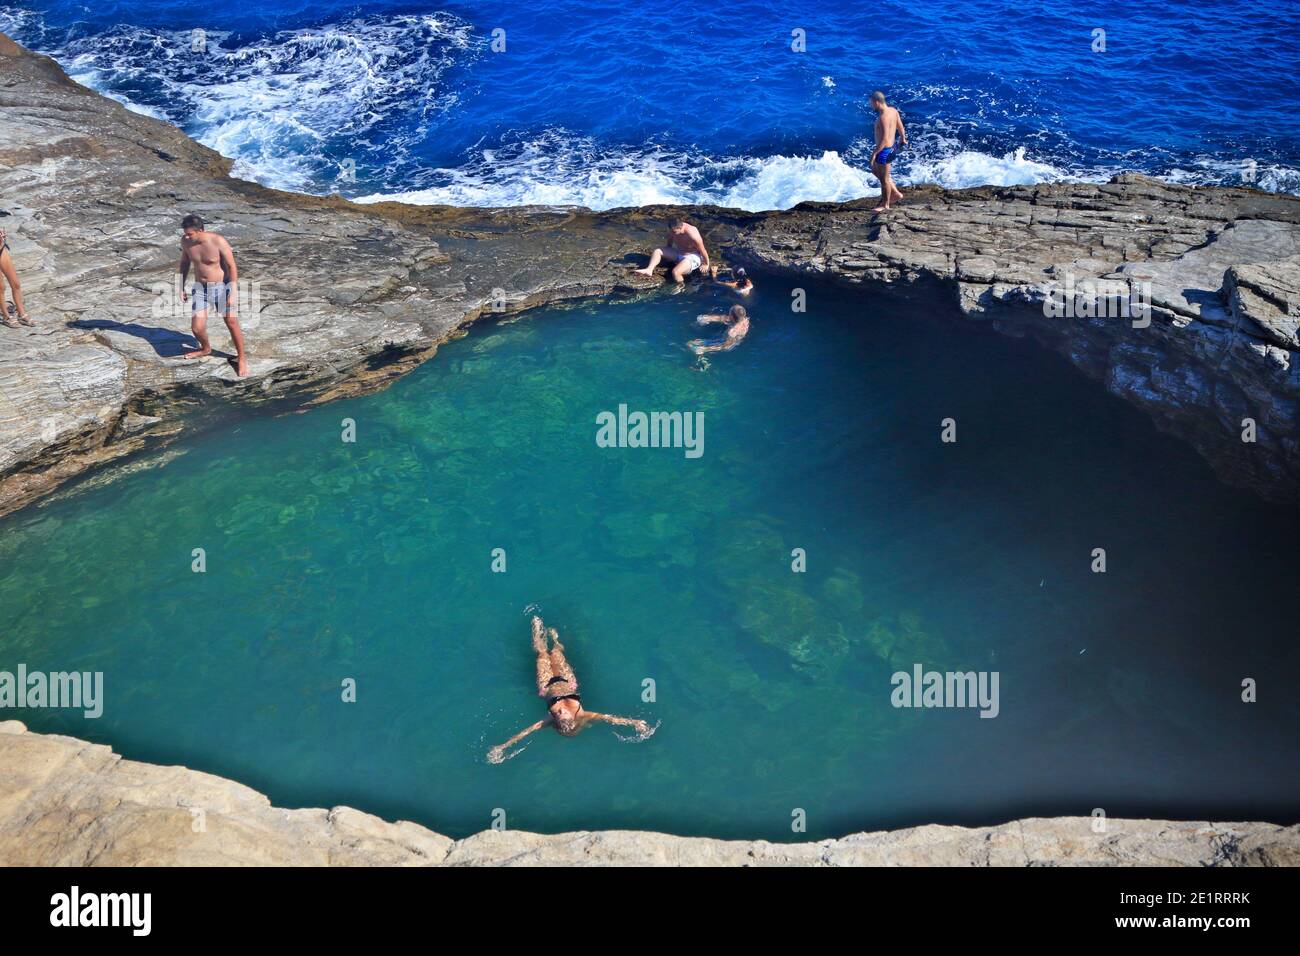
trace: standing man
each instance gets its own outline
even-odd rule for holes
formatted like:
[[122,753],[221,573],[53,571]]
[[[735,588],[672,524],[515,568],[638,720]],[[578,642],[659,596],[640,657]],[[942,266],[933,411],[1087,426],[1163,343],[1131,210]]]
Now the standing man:
[[871,106],[879,114],[875,123],[875,145],[871,160],[872,171],[881,183],[882,202],[875,209],[882,211],[890,210],[892,204],[902,202],[902,194],[895,185],[888,165],[896,158],[895,137],[900,136],[904,147],[909,143],[899,110],[887,105],[885,95],[879,89],[871,95]]
[[237,267],[232,249],[224,237],[214,232],[205,231],[204,222],[198,215],[189,214],[182,221],[181,257],[179,265],[182,303],[189,300],[185,287],[191,265],[195,268],[196,282],[193,288],[192,331],[200,346],[199,350],[185,353],[184,359],[208,356],[212,351],[206,328],[209,307],[220,310],[236,347],[238,376],[245,377],[248,371],[244,341],[237,319]]
[[671,275],[676,284],[681,285],[686,275],[700,268],[709,269],[710,261],[702,236],[697,228],[681,219],[674,217],[668,223],[667,244],[654,250],[646,267],[634,271],[651,277],[661,260],[673,265]]

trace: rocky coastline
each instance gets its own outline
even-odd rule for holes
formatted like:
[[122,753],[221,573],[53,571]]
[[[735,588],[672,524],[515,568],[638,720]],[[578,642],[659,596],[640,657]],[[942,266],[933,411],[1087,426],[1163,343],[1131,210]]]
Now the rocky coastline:
[[1265,823],[1182,822],[1110,819],[1101,830],[1091,816],[1016,820],[998,826],[977,828],[932,825],[804,843],[717,840],[637,831],[576,832],[550,835],[492,828],[457,841],[410,822],[389,822],[352,808],[288,809],[274,807],[264,795],[232,781],[180,767],[164,767],[122,759],[108,747],[69,737],[31,733],[18,721],[0,722],[0,866],[227,866],[250,865],[315,866],[1023,866],[1300,866],[1300,826],[1283,827]]
[[[510,313],[561,300],[653,291],[660,283],[629,272],[662,234],[663,207],[594,213],[580,208],[472,209],[375,204],[280,192],[229,177],[229,161],[162,122],[136,113],[71,81],[57,65],[0,35],[0,228],[6,228],[37,329],[0,331],[0,515],[33,503],[74,479],[209,425],[231,409],[324,401],[374,390],[422,362],[483,314]],[[1223,480],[1292,507],[1300,495],[1300,198],[1242,189],[1181,187],[1127,174],[1110,183],[949,190],[921,188],[886,218],[872,217],[870,200],[758,214],[712,208],[683,209],[724,259],[842,284],[897,292],[931,284],[954,303],[953,315],[1042,342],[1200,450]],[[255,294],[240,318],[251,345],[251,375],[241,380],[223,357],[183,361],[189,321],[174,287],[179,214],[205,214],[232,241]],[[1135,297],[1147,307],[1145,324],[1117,312]]]
[[[0,515],[37,503],[71,482],[110,476],[239,409],[313,404],[373,391],[423,362],[478,318],[581,297],[651,293],[660,283],[629,272],[661,234],[662,207],[596,213],[580,208],[466,209],[377,204],[283,193],[229,177],[230,162],[171,127],[80,87],[54,63],[0,36],[0,228],[6,229],[36,329],[0,329]],[[1300,497],[1300,198],[1241,189],[1181,187],[1127,174],[1105,184],[911,191],[906,204],[882,220],[865,201],[764,213],[708,208],[683,210],[725,259],[848,286],[906,291],[926,286],[952,298],[955,317],[1040,341],[1198,449],[1224,481],[1289,508]],[[488,831],[457,842],[410,823],[388,823],[353,809],[283,810],[247,787],[199,772],[125,761],[105,746],[32,733],[14,721],[0,724],[0,864],[849,865],[1295,865],[1300,863],[1300,828],[1268,824],[1113,820],[1098,834],[1089,818],[1029,819],[981,829],[931,826],[803,844],[726,841],[619,832],[554,835]],[[183,211],[205,214],[236,246],[243,274],[256,282],[256,304],[241,317],[251,348],[251,375],[241,380],[222,357],[183,361],[188,321],[174,294],[178,218]],[[1113,313],[1135,296],[1146,306],[1145,318]]]

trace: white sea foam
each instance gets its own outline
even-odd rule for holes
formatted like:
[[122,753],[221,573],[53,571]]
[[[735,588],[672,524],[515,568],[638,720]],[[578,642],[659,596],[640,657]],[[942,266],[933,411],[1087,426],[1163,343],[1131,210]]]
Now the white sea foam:
[[907,175],[900,178],[909,183],[935,183],[950,189],[979,185],[1011,186],[1060,181],[1069,178],[1076,178],[1049,163],[1036,161],[1026,157],[1026,148],[1020,147],[999,157],[978,151],[964,150],[931,158],[922,158],[909,165]]
[[[335,137],[365,147],[368,133],[388,116],[417,102],[425,115],[451,107],[456,95],[441,89],[440,74],[473,51],[472,26],[448,13],[361,18],[311,29],[285,31],[236,46],[229,33],[207,32],[196,49],[191,30],[169,31],[122,25],[92,36],[66,38],[50,51],[75,80],[119,101],[136,112],[175,122],[198,140],[235,160],[234,174],[285,189],[315,190],[341,176],[347,157],[325,147]],[[38,37],[48,33],[39,18],[27,11],[0,11],[0,29]],[[390,161],[401,154],[402,144],[387,140],[385,146]]]
[[342,132],[362,139],[389,109],[424,95],[425,111],[444,109],[454,103],[454,95],[433,93],[438,75],[452,62],[451,50],[468,47],[469,26],[439,15],[350,22],[321,29],[294,31],[229,52],[221,50],[215,53],[231,77],[230,81],[206,85],[195,93],[193,120],[205,144],[238,160],[237,173],[272,185],[308,188],[321,178],[320,144]]
[[34,30],[39,30],[43,25],[40,16],[34,11],[10,7],[2,7],[0,11],[0,31],[11,37],[28,33]]
[[156,119],[163,120],[168,119],[161,111],[151,107],[138,104],[126,100],[122,100],[124,106],[130,111]]
[[1169,181],[1191,185],[1225,185],[1246,186],[1272,192],[1300,193],[1300,170],[1276,164],[1259,162],[1244,154],[1240,159],[1225,160],[1220,157],[1201,156],[1194,159],[1190,166],[1180,166],[1167,171],[1160,177]]
[[563,136],[549,135],[516,149],[486,151],[465,166],[436,170],[437,185],[405,192],[369,194],[358,199],[362,203],[397,199],[409,203],[490,206],[529,205],[580,205],[598,209],[655,204],[714,204],[750,210],[786,208],[807,200],[841,201],[873,194],[876,181],[869,171],[852,167],[833,151],[817,157],[697,157],[683,152],[655,149],[598,150],[588,139],[563,142]]
[[725,192],[719,201],[720,205],[752,210],[788,208],[804,201],[841,201],[878,194],[878,183],[868,168],[858,168],[847,163],[836,151],[826,151],[819,157],[803,157],[775,156],[753,159],[734,160],[743,172],[740,179]]
[[[789,208],[805,201],[842,201],[879,195],[878,183],[869,168],[870,146],[853,148],[852,159],[830,150],[814,156],[714,157],[661,149],[600,150],[592,141],[554,132],[515,148],[484,151],[461,167],[439,169],[430,176],[436,184],[413,190],[367,194],[356,200],[364,203],[393,200],[426,205],[512,206],[517,205],[578,205],[596,209],[655,204],[713,204],[753,211]],[[901,186],[933,182],[951,188],[988,184],[1015,185],[1078,178],[1052,165],[1029,158],[1021,148],[1002,157],[969,150],[939,148],[931,151],[905,151],[894,172]]]

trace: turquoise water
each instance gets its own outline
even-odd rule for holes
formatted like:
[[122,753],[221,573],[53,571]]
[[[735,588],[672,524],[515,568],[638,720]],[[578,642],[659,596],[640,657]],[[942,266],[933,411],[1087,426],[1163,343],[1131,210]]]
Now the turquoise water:
[[[1300,712],[1291,691],[1300,672],[1293,607],[1300,521],[1218,484],[1196,454],[1045,351],[940,317],[941,308],[811,290],[808,314],[790,313],[788,288],[761,277],[750,338],[704,368],[683,348],[709,292],[534,312],[508,324],[483,325],[383,393],[278,417],[251,417],[192,441],[178,458],[0,523],[0,669],[103,670],[107,705],[98,721],[60,710],[2,712],[34,727],[108,742],[128,757],[181,764],[237,778],[291,807],[348,804],[459,836],[489,826],[498,807],[511,827],[544,831],[612,827],[785,840],[931,821],[974,823],[1058,813],[1297,820]],[[485,750],[543,714],[534,692],[526,607],[535,604],[563,636],[592,709],[643,717],[660,727],[649,740],[630,744],[603,727],[566,740],[547,730],[500,767],[484,761]],[[1001,714],[892,708],[890,675],[919,662],[932,669],[998,671]],[[618,408],[705,413],[705,450],[597,448],[595,416]],[[1239,701],[1241,678],[1259,680],[1259,703]],[[957,444],[938,441],[944,417],[957,419]],[[1089,571],[1094,547],[1107,549],[1107,573]],[[806,549],[807,572],[791,572],[791,549]],[[341,702],[343,679],[357,680],[358,702]],[[492,549],[505,548],[507,572],[492,573]],[[341,442],[342,419],[356,421],[356,443]],[[196,547],[206,549],[207,572],[190,571]],[[791,831],[794,809],[807,812],[807,833]],[[655,701],[641,700],[644,679],[655,681]]]

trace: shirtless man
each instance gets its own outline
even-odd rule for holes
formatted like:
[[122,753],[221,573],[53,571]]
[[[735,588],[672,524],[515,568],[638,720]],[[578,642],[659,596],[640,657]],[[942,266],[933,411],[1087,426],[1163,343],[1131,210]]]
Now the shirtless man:
[[887,105],[885,95],[880,91],[874,91],[871,97],[871,106],[879,114],[874,126],[875,144],[871,160],[872,171],[881,183],[882,201],[875,209],[882,211],[889,210],[893,203],[902,202],[902,195],[895,185],[888,165],[896,158],[895,137],[900,136],[904,146],[908,145],[908,138],[899,111],[895,108]]
[[678,285],[682,284],[686,275],[700,268],[708,270],[710,266],[710,259],[701,235],[696,227],[679,218],[674,218],[669,221],[667,244],[654,250],[646,267],[634,271],[651,277],[661,260],[673,265],[670,275]]
[[198,350],[185,353],[184,358],[197,358],[210,355],[212,351],[206,328],[209,307],[220,309],[237,351],[237,375],[243,378],[248,372],[244,341],[237,319],[237,269],[233,251],[225,238],[214,232],[205,231],[203,219],[191,213],[182,220],[181,256],[179,265],[182,303],[190,300],[185,287],[191,265],[195,268],[197,282],[193,285],[192,331],[201,346]]
[[690,341],[687,346],[698,355],[714,351],[725,351],[735,348],[742,341],[749,331],[749,318],[746,310],[743,306],[735,305],[724,315],[702,315],[697,318],[697,322],[702,325],[721,323],[726,325],[726,336],[722,341],[710,342],[700,339]]

